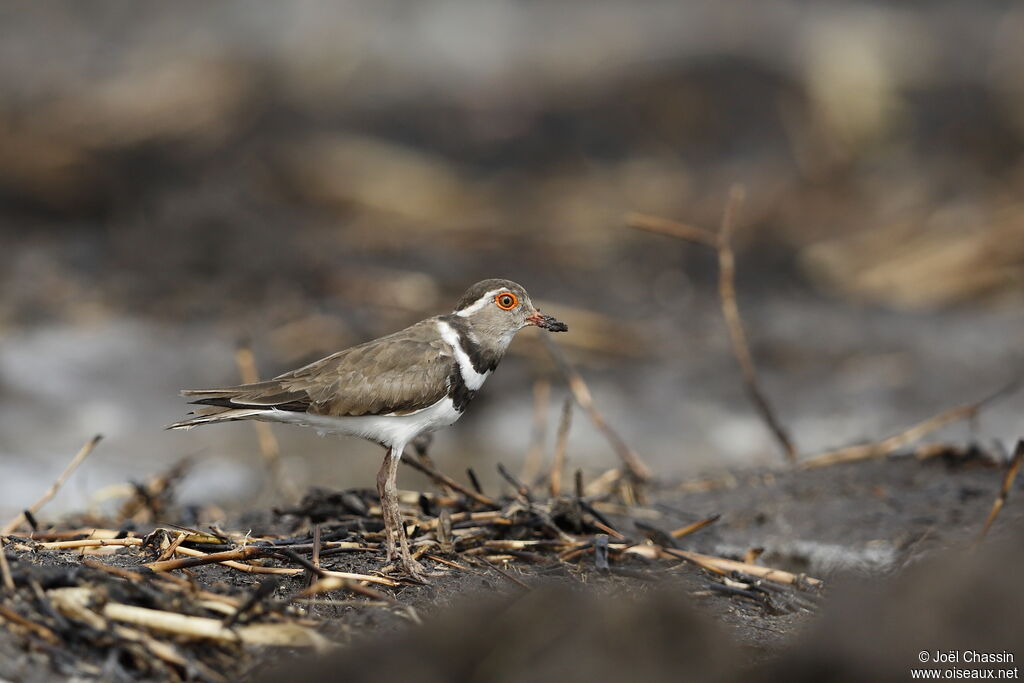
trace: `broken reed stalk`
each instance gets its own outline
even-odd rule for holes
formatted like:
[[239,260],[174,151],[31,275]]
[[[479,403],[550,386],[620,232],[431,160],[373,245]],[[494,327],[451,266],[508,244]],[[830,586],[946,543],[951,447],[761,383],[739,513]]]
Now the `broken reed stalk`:
[[647,482],[651,477],[650,469],[633,449],[628,446],[597,409],[587,385],[579,373],[568,360],[563,350],[547,335],[540,335],[540,339],[562,373],[576,401],[584,410],[593,424],[601,431],[623,463],[633,479],[639,482]]
[[123,538],[100,538],[47,542],[39,543],[38,547],[45,549],[57,549],[61,550],[111,546],[116,547],[134,546],[143,544],[143,539],[138,537],[127,537]]
[[[247,564],[237,561],[267,554],[280,548],[273,546],[249,546],[240,549],[215,553],[206,553],[191,548],[179,546],[175,550],[176,554],[188,556],[181,559],[152,562],[144,565],[155,572],[164,572],[216,563],[231,568],[248,573],[257,574],[269,574],[294,575],[303,573],[305,569],[286,567],[266,567]],[[41,548],[55,550],[67,550],[97,547],[116,547],[141,546],[144,542],[143,538],[133,537],[117,539],[87,539],[41,543],[37,545]],[[394,581],[381,577],[344,572],[321,570],[323,576],[330,576],[357,581],[364,581],[391,586],[398,585]]]
[[544,444],[547,433],[547,411],[550,398],[551,382],[545,378],[535,380],[533,387],[533,414],[530,444],[519,478],[525,481],[533,481],[541,471],[544,459]]
[[[249,573],[262,574],[297,575],[306,572],[304,568],[282,567],[267,567],[245,564],[236,560],[263,555],[277,548],[248,546],[238,550],[207,554],[190,548],[180,547],[175,552],[191,557],[180,560],[172,560],[162,563],[152,563],[144,565],[156,572],[162,572],[214,563]],[[382,577],[345,572],[330,571],[320,569],[320,576],[332,576],[337,578],[375,583],[390,586],[399,585],[395,581]],[[173,563],[179,563],[176,567]]]
[[[281,460],[279,444],[269,423],[256,420],[252,420],[258,439],[259,447],[272,482],[279,494],[289,501],[299,500],[300,493],[285,471]],[[243,383],[248,384],[258,382],[259,377],[253,352],[247,345],[241,343],[235,351],[235,360]]]
[[[42,496],[27,509],[28,513],[33,516],[37,514],[42,507],[53,498],[66,481],[88,456],[102,439],[102,435],[96,435],[82,447],[72,460]],[[21,512],[0,530],[0,536],[6,536],[17,530],[27,519],[25,512]]]
[[983,540],[987,535],[995,520],[1003,507],[1008,496],[1014,480],[1024,461],[1024,439],[1020,439],[1017,443],[1014,454],[1003,479],[999,494],[995,500],[986,520],[978,540]]
[[572,400],[567,397],[563,404],[557,435],[556,444],[550,476],[550,492],[552,497],[558,497],[561,492],[561,479],[565,468],[567,449],[568,435],[571,427],[572,409]]
[[717,235],[705,229],[654,216],[635,214],[627,215],[627,223],[629,227],[671,236],[714,248],[718,258],[718,287],[721,311],[727,327],[734,356],[739,364],[748,397],[789,462],[795,462],[798,456],[798,450],[791,436],[779,419],[761,386],[736,298],[735,277],[735,255],[731,244],[736,214],[745,197],[744,188],[738,184],[731,188]]
[[175,538],[162,553],[158,556],[157,561],[164,561],[173,557],[177,549],[186,538],[188,538],[188,534],[180,531]]
[[[156,575],[163,580],[161,586],[169,590],[187,593],[191,596],[215,603],[220,603],[228,611],[236,613],[242,604],[240,600],[231,596],[219,594],[197,588],[195,584],[185,579],[165,573]],[[81,561],[86,566],[135,583],[150,581],[150,577],[141,573],[105,564],[105,563],[86,558]]]
[[922,438],[932,432],[951,423],[975,416],[982,407],[994,400],[1015,390],[1019,384],[1019,379],[1014,381],[988,396],[977,401],[961,405],[945,411],[920,422],[894,435],[880,441],[846,447],[819,454],[800,463],[801,469],[807,469],[869,459],[886,457],[895,451]]
[[692,534],[720,520],[720,514],[716,514],[672,531],[668,534],[674,539],[679,539]]
[[189,557],[151,562],[144,565],[154,572],[163,572],[189,568],[233,560],[241,560],[264,556],[267,554],[265,548],[254,546],[248,546],[240,549],[213,553]]
[[686,560],[715,573],[727,575],[734,571],[738,571],[771,581],[789,585],[819,587],[824,583],[819,579],[798,575],[785,571],[709,555],[670,548],[661,548],[662,552],[671,556]]
[[105,603],[98,612],[89,607],[95,593],[94,589],[79,587],[53,589],[47,592],[56,607],[66,614],[97,626],[105,626],[105,620],[128,623],[153,630],[176,634],[183,637],[258,645],[293,647],[312,647],[319,650],[328,648],[328,641],[311,629],[293,622],[286,622],[227,627],[222,620],[123,604],[111,601]]

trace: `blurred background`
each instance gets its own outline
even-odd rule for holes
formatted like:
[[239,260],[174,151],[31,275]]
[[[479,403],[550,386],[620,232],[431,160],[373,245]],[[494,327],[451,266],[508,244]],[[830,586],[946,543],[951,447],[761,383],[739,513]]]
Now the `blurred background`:
[[[779,453],[744,396],[718,307],[714,253],[704,247],[629,229],[623,216],[636,210],[715,229],[733,182],[748,192],[737,226],[739,300],[767,391],[803,453],[886,435],[950,406],[980,398],[1018,373],[1024,349],[1024,9],[1016,2],[690,2],[636,1],[240,2],[9,2],[0,11],[0,510],[19,510],[37,497],[86,438],[99,431],[108,437],[61,496],[66,505],[80,504],[103,485],[152,473],[189,454],[198,460],[187,494],[196,500],[240,501],[266,485],[255,434],[248,423],[172,433],[160,429],[186,412],[178,388],[238,383],[233,353],[240,340],[251,340],[261,375],[272,375],[444,310],[476,279],[501,276],[523,282],[543,308],[571,325],[558,339],[581,369],[606,417],[659,473],[678,477],[717,467],[781,463]],[[552,377],[551,423],[565,393],[536,339],[527,331],[460,424],[439,434],[432,453],[441,468],[458,475],[471,464],[488,484],[497,459],[518,468],[530,444],[533,381]],[[275,426],[287,469],[298,483],[371,487],[380,449],[357,440],[320,439],[305,430]],[[1014,396],[934,438],[1010,439],[1019,436],[1024,397]],[[615,464],[614,454],[580,414],[568,447],[570,464],[594,473]],[[406,470],[403,487],[423,483]]]

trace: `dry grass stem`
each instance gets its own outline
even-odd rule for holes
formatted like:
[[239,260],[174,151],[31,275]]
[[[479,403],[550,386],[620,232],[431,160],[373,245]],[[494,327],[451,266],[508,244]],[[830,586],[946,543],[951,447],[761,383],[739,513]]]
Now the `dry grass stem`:
[[[155,630],[172,633],[182,637],[218,640],[229,642],[239,642],[249,645],[292,647],[309,647],[325,651],[329,646],[328,641],[311,629],[290,622],[259,624],[228,628],[220,620],[109,602],[102,609],[102,616],[113,621],[125,622]],[[74,588],[51,591],[55,593],[61,590],[79,590]]]
[[547,434],[547,415],[552,383],[544,377],[535,381],[533,387],[533,411],[531,436],[529,448],[520,475],[520,479],[529,482],[534,480],[540,472],[544,461],[545,450],[544,445]]
[[188,536],[189,535],[180,531],[175,538],[162,553],[158,556],[157,561],[163,561],[173,557],[177,549]]
[[795,462],[798,456],[797,448],[787,429],[781,423],[761,386],[736,298],[735,279],[735,255],[731,244],[736,215],[745,198],[745,192],[742,186],[734,185],[730,190],[718,233],[663,218],[639,214],[631,214],[626,221],[629,227],[671,236],[711,247],[716,251],[718,259],[718,286],[721,310],[726,323],[734,354],[740,367],[746,392],[758,413],[779,445],[788,461]]
[[675,539],[679,539],[692,534],[712,524],[720,519],[720,515],[717,514],[674,530],[670,532],[670,536]]
[[[61,487],[73,473],[85,460],[102,438],[101,434],[97,435],[83,446],[64,470],[41,497],[28,508],[28,512],[34,516],[38,513],[41,508],[54,497]],[[8,536],[27,521],[25,512],[19,514],[0,530],[0,536]]]
[[896,451],[951,423],[973,417],[988,403],[1016,389],[1019,382],[1015,381],[990,395],[980,400],[958,406],[933,416],[881,441],[851,446],[825,452],[800,462],[800,468],[807,469],[868,459],[886,457]]
[[26,619],[5,605],[0,604],[0,617],[32,633],[46,641],[51,645],[58,646],[61,642],[57,635],[49,628]]
[[715,573],[727,575],[734,571],[738,571],[771,581],[789,585],[818,587],[824,583],[819,579],[798,575],[782,570],[768,568],[753,564],[687,551],[668,548],[664,548],[660,551],[674,557],[684,559]]
[[39,543],[38,546],[44,549],[65,550],[98,547],[112,547],[141,546],[144,539],[136,537],[126,537],[118,539],[108,539],[104,538],[61,541]]
[[557,435],[556,444],[550,476],[550,493],[553,498],[561,494],[561,482],[566,463],[568,436],[572,419],[572,401],[568,397],[563,404]]
[[[299,500],[300,493],[285,471],[281,460],[279,444],[269,423],[253,420],[251,422],[257,434],[260,451],[265,462],[270,479],[280,495],[289,501]],[[235,358],[242,382],[246,384],[258,382],[259,378],[254,355],[251,349],[245,345],[241,345],[236,349]]]
[[736,299],[735,280],[735,257],[731,244],[731,238],[735,223],[735,216],[745,197],[745,191],[738,185],[731,188],[718,235],[719,291],[723,315],[726,321],[735,356],[739,363],[748,395],[789,461],[794,463],[798,456],[797,449],[787,430],[778,418],[761,387]]
[[413,458],[408,458],[402,457],[401,462],[426,475],[440,485],[448,487],[483,505],[494,507],[498,504],[492,499],[460,484],[449,476],[431,467],[424,463]]
[[999,494],[995,500],[985,522],[984,526],[980,535],[979,540],[984,539],[987,535],[1003,507],[1008,496],[1014,480],[1024,461],[1024,439],[1020,439],[1017,443],[1014,454],[1003,479]]
[[704,245],[717,249],[719,242],[718,237],[712,232],[702,228],[657,216],[639,213],[632,213],[626,216],[626,224],[632,228],[669,236]]
[[608,423],[596,407],[588,387],[580,374],[569,362],[561,348],[547,335],[541,335],[541,341],[562,372],[576,401],[584,410],[593,424],[598,428],[609,442],[635,481],[645,482],[651,478],[650,470],[637,453],[631,449]]

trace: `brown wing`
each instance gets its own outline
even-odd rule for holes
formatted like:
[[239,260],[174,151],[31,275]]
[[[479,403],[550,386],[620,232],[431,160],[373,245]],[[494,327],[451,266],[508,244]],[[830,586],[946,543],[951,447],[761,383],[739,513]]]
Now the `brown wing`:
[[233,408],[261,408],[287,410],[337,416],[350,416],[411,413],[433,404],[445,396],[449,377],[456,366],[447,346],[439,337],[433,320],[426,320],[388,336],[341,351],[304,367],[262,382],[219,389],[181,391],[182,395],[196,399],[192,403]]

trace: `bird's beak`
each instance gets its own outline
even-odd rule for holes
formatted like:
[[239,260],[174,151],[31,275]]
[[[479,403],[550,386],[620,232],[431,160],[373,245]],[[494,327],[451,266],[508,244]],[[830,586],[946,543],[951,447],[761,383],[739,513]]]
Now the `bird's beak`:
[[536,326],[543,329],[554,332],[563,332],[568,331],[568,326],[564,323],[551,316],[542,314],[538,310],[526,318],[527,324]]

